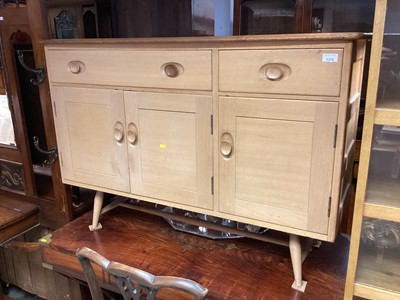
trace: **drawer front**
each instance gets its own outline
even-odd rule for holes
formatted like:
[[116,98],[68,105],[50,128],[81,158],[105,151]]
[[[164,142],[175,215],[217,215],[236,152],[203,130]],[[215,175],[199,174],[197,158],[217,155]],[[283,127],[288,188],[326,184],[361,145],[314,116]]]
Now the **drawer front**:
[[243,92],[277,94],[309,95],[320,96],[340,96],[341,73],[342,69],[343,53],[342,49],[279,49],[274,50],[223,50],[219,52],[219,90],[227,92]]
[[177,50],[171,51],[134,50],[130,49],[125,50],[107,49],[48,49],[47,54],[47,63],[49,70],[50,78],[53,83],[63,83],[86,84],[126,86],[156,88],[186,89],[197,90],[211,90],[211,51],[207,50],[195,51],[181,51]]

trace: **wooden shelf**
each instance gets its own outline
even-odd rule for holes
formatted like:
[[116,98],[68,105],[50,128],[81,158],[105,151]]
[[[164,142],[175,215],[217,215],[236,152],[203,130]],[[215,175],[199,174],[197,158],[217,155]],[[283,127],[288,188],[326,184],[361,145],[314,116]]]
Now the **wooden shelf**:
[[364,208],[364,216],[367,217],[386,220],[389,221],[400,222],[400,208],[395,208],[393,207],[374,204],[371,204],[365,203]]
[[383,101],[378,101],[377,104],[375,114],[374,123],[377,124],[383,125],[400,126],[400,99],[396,99],[392,98],[393,99],[386,99]]
[[[382,261],[378,257],[378,249],[373,246],[371,246],[361,243],[360,246],[360,253],[359,255],[357,273],[355,283],[359,286],[360,296],[367,296],[363,293],[367,290],[371,291],[378,291],[380,296],[375,292],[373,298],[391,299],[386,297],[383,293],[395,295],[397,293],[397,300],[400,292],[400,248],[388,249],[384,250]],[[368,298],[371,298],[371,294],[367,294]]]
[[374,123],[378,125],[400,126],[400,106],[399,109],[387,108],[377,108],[376,110]]
[[395,179],[389,180],[378,178],[370,178],[368,182],[364,207],[364,216],[374,218],[387,220],[392,221],[400,222],[400,181]]
[[385,300],[396,300],[400,299],[397,297],[399,297],[398,293],[385,290],[375,287],[364,285],[359,283],[355,283],[354,290],[354,295],[360,297],[368,299],[369,298]]

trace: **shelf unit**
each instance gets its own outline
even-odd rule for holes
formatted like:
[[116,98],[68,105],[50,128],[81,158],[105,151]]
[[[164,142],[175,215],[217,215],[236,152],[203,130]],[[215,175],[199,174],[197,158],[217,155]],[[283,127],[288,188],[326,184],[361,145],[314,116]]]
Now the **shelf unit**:
[[400,299],[400,20],[400,2],[396,0],[377,0],[376,3],[366,106],[360,160],[360,165],[356,196],[345,292],[345,299],[352,299],[356,297],[368,299]]

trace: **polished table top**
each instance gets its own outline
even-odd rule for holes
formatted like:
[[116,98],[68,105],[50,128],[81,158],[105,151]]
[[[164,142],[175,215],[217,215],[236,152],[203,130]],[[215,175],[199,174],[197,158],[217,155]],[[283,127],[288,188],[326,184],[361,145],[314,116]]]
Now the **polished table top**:
[[0,244],[1,244],[15,236],[19,235],[34,226],[39,224],[39,207],[35,205],[30,203],[8,198],[0,195]]
[[[120,207],[118,207],[100,216],[100,220],[103,226],[101,230],[90,232],[87,226],[91,224],[91,213],[84,215],[52,233],[51,242],[42,248],[43,258],[45,262],[53,266],[53,269],[63,274],[83,280],[83,274],[75,253],[76,249],[83,246],[89,247],[109,259],[130,265],[142,269],[155,275],[169,275],[189,278],[198,282],[209,289],[208,299],[276,299],[317,299],[321,297],[321,291],[326,295],[336,295],[343,287],[345,276],[345,268],[348,246],[348,241],[340,237],[339,244],[324,243],[321,248],[311,252],[303,265],[304,278],[309,281],[306,292],[302,293],[291,289],[293,278],[290,256],[288,248],[246,238],[223,240],[214,240],[176,231],[162,218]],[[107,276],[103,276],[102,284],[104,288],[113,289]]]

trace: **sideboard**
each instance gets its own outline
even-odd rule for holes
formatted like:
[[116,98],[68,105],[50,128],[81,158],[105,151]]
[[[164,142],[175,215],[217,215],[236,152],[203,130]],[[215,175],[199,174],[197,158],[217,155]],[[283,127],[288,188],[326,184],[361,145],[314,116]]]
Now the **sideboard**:
[[343,204],[350,185],[364,61],[365,41],[362,34],[354,33],[185,38],[56,40],[44,41],[63,183],[97,190],[92,229],[100,228],[98,222],[103,192],[119,195],[272,229],[289,233],[295,280],[294,287],[302,289],[300,236],[326,241],[334,241],[340,221]]

